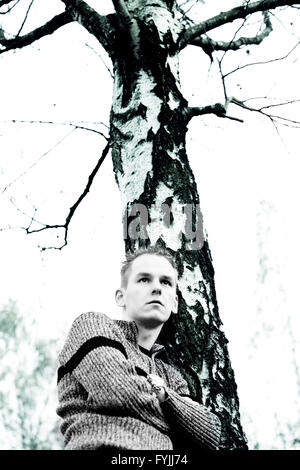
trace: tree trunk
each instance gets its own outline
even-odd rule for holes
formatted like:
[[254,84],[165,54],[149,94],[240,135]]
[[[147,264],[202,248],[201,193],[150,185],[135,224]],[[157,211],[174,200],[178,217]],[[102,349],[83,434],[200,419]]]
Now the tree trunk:
[[186,102],[180,90],[178,50],[174,47],[182,28],[175,18],[171,2],[152,2],[150,6],[132,10],[136,35],[128,36],[128,32],[119,25],[115,24],[113,51],[111,55],[114,66],[114,92],[111,117],[112,156],[116,180],[123,199],[124,209],[124,235],[126,250],[134,250],[137,246],[161,244],[173,252],[177,261],[179,276],[179,312],[171,318],[164,328],[160,340],[165,343],[168,356],[181,370],[188,382],[192,395],[220,417],[222,425],[221,449],[247,449],[246,441],[240,422],[237,389],[227,349],[227,340],[223,332],[217,304],[214,281],[214,271],[208,243],[204,236],[199,198],[194,176],[186,154],[186,144],[187,120],[185,114]]

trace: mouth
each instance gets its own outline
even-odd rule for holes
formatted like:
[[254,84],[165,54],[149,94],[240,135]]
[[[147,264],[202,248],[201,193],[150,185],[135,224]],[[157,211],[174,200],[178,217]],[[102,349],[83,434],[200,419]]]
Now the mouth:
[[153,301],[148,302],[148,304],[155,304],[153,305],[157,304],[163,306],[163,303],[161,301],[157,300],[153,300]]

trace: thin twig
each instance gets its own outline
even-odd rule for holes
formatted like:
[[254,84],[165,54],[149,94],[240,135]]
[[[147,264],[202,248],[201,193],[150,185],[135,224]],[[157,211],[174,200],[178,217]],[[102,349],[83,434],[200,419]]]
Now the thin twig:
[[276,107],[283,106],[288,104],[292,104],[296,102],[299,102],[300,100],[300,99],[294,99],[296,100],[291,100],[279,103],[272,104],[261,107],[260,110],[265,109],[271,108],[272,107]]
[[225,79],[222,69],[222,65],[220,61],[218,61],[219,69],[221,77],[222,84],[223,90],[224,95],[226,103],[227,103],[228,98],[227,93]]
[[40,232],[44,230],[51,229],[63,228],[65,233],[64,238],[64,242],[61,246],[57,247],[41,247],[41,251],[45,251],[47,249],[56,249],[60,250],[67,245],[68,241],[68,233],[69,225],[74,215],[76,210],[82,201],[88,193],[92,185],[94,179],[105,158],[107,155],[110,147],[110,143],[108,143],[104,149],[100,158],[88,179],[88,182],[84,190],[77,200],[70,209],[64,224],[54,224],[56,225],[43,224],[44,226],[38,229],[30,229],[32,221],[26,229],[26,233],[31,234]]
[[224,52],[220,60],[219,59],[219,64],[221,64],[226,54],[230,48],[230,46],[234,41],[238,33],[244,26],[247,20],[247,18],[244,18],[242,24],[240,26],[235,32],[232,39],[231,40],[228,45],[228,50]]
[[34,0],[31,0],[31,2],[28,8],[23,21],[21,26],[17,34],[16,35],[17,38],[20,34],[24,26],[29,14],[31,8],[34,2]]
[[[289,34],[294,37],[298,40],[300,39],[298,35],[292,30],[291,30],[290,25],[289,23],[289,28],[287,28],[281,19],[272,11],[268,12],[271,14],[273,18],[275,18],[278,22],[284,29]],[[300,7],[289,6],[291,7],[289,8],[295,8],[300,9]]]
[[84,44],[89,48],[97,55],[104,65],[105,67],[108,71],[112,79],[113,78],[114,78],[112,73],[110,69],[105,62],[100,54],[98,54],[98,52],[91,46],[87,43]]
[[[15,202],[13,197],[9,197],[8,199],[10,203],[14,206],[16,210],[26,217],[31,219],[31,221],[28,227],[30,227],[33,222],[37,223],[41,225],[45,225],[44,224],[36,219],[35,218],[33,214],[32,216],[28,214],[18,207]],[[37,208],[35,206],[34,209],[34,214],[37,212]],[[18,227],[25,230],[27,229],[24,227]]]
[[74,128],[54,145],[50,149],[45,152],[32,164],[28,167],[22,172],[1,191],[1,194],[4,194],[7,190],[9,188],[14,184],[40,162],[42,158],[43,158],[51,152],[67,138],[77,129]]
[[[270,119],[273,123],[276,122],[279,124],[287,126],[296,128],[300,127],[300,121],[295,120],[272,114],[270,114],[264,111],[264,109],[269,107],[254,108],[246,105],[244,101],[239,100],[234,97],[230,97],[227,101],[241,107],[246,110],[259,113],[266,117]],[[287,103],[282,103],[282,105],[286,104]],[[294,101],[298,101],[300,100],[296,100]],[[279,106],[279,104],[276,105]]]
[[[53,125],[70,126],[74,127],[74,129],[78,129],[85,130],[96,133],[100,135],[106,139],[108,142],[109,138],[106,135],[102,133],[102,132],[92,128],[89,128],[85,126],[79,125],[74,122],[70,121],[64,122],[46,121],[40,120],[21,120],[14,119],[10,120],[4,120],[0,121],[0,122],[11,123],[15,123],[36,124],[49,124]],[[99,124],[108,127],[107,125],[101,122],[90,122],[90,124]],[[86,121],[80,121],[79,122],[83,123]]]
[[247,67],[257,65],[262,65],[271,63],[282,60],[286,59],[298,46],[299,46],[300,42],[299,40],[296,45],[285,55],[279,58],[271,59],[267,61],[262,61],[250,63],[236,68],[229,72],[223,75],[224,77],[225,78],[231,74],[241,70]]

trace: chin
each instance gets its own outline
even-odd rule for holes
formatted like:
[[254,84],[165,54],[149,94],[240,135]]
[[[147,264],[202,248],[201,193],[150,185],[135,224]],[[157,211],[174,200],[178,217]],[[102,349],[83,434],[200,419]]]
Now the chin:
[[164,323],[164,322],[158,319],[152,318],[144,318],[139,320],[139,324],[144,327],[148,329],[153,329],[163,325]]
[[148,328],[154,328],[164,324],[168,319],[170,317],[162,314],[163,313],[157,312],[151,312],[151,314],[149,314],[149,313],[139,317],[137,320],[140,324]]

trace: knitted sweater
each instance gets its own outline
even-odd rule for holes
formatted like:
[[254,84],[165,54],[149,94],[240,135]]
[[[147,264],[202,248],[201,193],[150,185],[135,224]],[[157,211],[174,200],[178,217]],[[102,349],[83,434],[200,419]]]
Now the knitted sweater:
[[[217,450],[220,436],[220,420],[206,408],[190,398],[187,384],[178,371],[157,357],[164,349],[162,345],[155,344],[148,355],[139,348],[137,341],[137,323],[121,320],[113,320],[101,313],[88,312],[79,316],[73,323],[65,344],[59,355],[58,384],[58,404],[57,413],[62,419],[61,430],[67,450],[98,449],[170,450],[174,448],[171,436],[178,435],[197,446]],[[161,404],[146,377],[151,373],[158,375],[164,379],[168,398]]]

